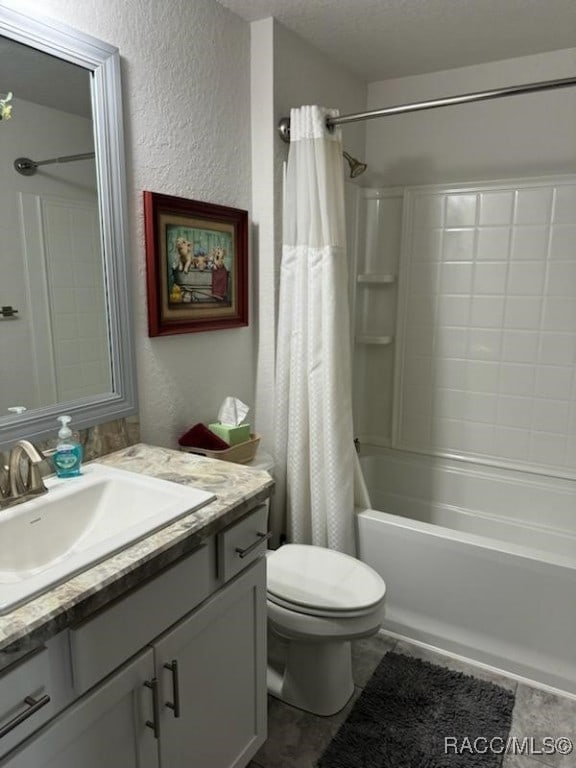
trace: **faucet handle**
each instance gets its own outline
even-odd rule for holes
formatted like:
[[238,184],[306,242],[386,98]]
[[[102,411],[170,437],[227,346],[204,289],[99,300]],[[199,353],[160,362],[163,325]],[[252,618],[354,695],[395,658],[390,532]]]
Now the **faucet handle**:
[[8,458],[5,453],[0,451],[0,498],[3,498],[9,495],[10,489],[10,482],[8,466]]
[[43,476],[39,464],[30,464],[29,468],[28,477],[26,483],[26,489],[28,493],[43,493],[47,491],[47,489],[43,481]]
[[29,493],[43,493],[47,491],[43,481],[42,465],[48,458],[41,449],[35,444],[28,441],[21,441],[21,443],[27,443],[27,453],[29,461],[28,475],[25,482],[26,491]]

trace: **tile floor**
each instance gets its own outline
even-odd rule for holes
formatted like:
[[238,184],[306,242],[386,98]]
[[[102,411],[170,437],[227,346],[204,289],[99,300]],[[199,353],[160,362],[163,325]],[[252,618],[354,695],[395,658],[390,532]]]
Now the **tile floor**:
[[424,659],[433,663],[489,680],[515,692],[516,699],[510,736],[534,738],[534,743],[544,736],[571,738],[575,751],[567,755],[560,754],[531,756],[521,755],[506,755],[501,768],[576,768],[576,705],[575,700],[554,695],[518,682],[503,675],[487,671],[471,663],[453,659],[440,653],[378,634],[373,638],[357,641],[353,646],[353,666],[356,689],[352,700],[343,711],[332,717],[326,718],[305,713],[269,697],[268,739],[255,757],[249,768],[313,768],[329,742],[347,716],[354,702],[384,654],[390,650]]

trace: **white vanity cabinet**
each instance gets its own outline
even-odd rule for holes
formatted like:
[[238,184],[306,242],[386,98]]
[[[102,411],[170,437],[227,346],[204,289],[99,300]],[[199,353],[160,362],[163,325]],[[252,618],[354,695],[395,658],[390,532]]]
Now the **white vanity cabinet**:
[[153,651],[149,649],[140,654],[94,690],[81,698],[26,743],[3,764],[10,768],[105,768],[155,768],[159,766],[156,741],[152,730],[146,726],[147,719],[153,717],[152,694],[144,685],[154,677]]
[[43,646],[25,655],[0,673],[0,758],[54,717],[74,699],[70,671],[67,638],[60,634],[50,640]]
[[266,598],[263,583],[265,576],[265,564],[262,559],[251,566],[224,589],[159,639],[153,646],[160,685],[161,705],[159,744],[162,768],[182,768],[186,766],[204,768],[244,768],[263,743],[266,732],[266,679],[265,646]]
[[74,701],[0,761],[1,768],[220,768],[245,768],[266,738],[266,593],[265,548],[266,508],[261,506],[200,548],[124,597],[66,632]]

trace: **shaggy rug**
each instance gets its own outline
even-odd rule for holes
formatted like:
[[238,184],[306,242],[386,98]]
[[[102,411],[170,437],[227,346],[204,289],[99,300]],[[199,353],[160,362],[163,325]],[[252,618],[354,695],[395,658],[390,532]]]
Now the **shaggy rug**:
[[512,718],[514,694],[497,685],[408,656],[389,652],[384,657],[345,720],[317,764],[318,768],[500,768]]

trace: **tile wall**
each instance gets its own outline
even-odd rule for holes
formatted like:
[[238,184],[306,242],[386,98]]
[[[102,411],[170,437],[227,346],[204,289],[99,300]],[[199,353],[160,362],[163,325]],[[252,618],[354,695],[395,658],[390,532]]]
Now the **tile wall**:
[[44,198],[42,202],[42,213],[47,285],[49,300],[57,400],[62,401],[73,400],[106,392],[112,389],[106,306],[101,253],[99,220],[96,206],[88,202]]
[[398,447],[432,453],[482,457],[504,465],[527,466],[576,477],[576,178],[567,177],[518,183],[498,183],[457,190],[429,187],[408,191],[405,197],[405,228],[401,262],[396,365],[395,426],[394,444]]

